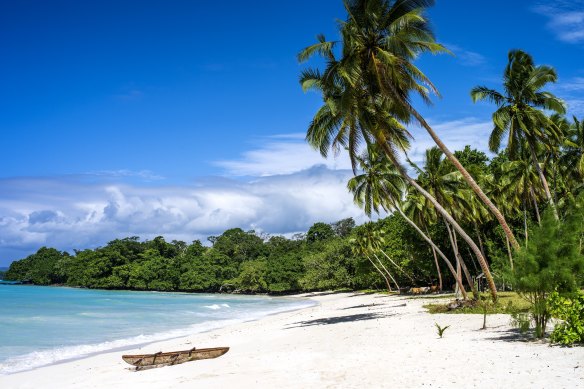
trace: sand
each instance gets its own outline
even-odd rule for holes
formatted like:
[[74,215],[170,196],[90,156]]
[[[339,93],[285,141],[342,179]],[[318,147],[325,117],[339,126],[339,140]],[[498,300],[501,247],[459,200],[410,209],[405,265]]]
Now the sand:
[[[421,306],[432,300],[399,296],[347,293],[329,294],[321,293],[305,295],[318,302],[318,306],[266,317],[258,321],[242,323],[205,333],[148,345],[141,348],[101,354],[78,360],[0,377],[0,388],[279,388],[484,388],[584,388],[584,347],[569,348],[552,346],[544,342],[524,341],[509,324],[509,315],[489,315],[487,324],[489,329],[481,330],[483,315],[431,315]],[[123,353],[142,353],[229,345],[231,351],[219,358],[136,372],[130,370],[120,357]],[[435,323],[450,326],[440,339],[437,334]]]

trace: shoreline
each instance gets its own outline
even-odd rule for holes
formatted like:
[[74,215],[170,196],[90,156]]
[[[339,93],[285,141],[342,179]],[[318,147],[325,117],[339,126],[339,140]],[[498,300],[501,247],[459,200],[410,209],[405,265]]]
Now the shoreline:
[[[152,388],[218,387],[222,386],[299,388],[346,387],[419,387],[427,385],[434,387],[500,387],[504,385],[517,385],[521,387],[576,387],[584,385],[584,347],[564,348],[536,342],[527,342],[509,327],[509,315],[488,315],[487,330],[481,331],[482,315],[428,314],[421,305],[437,300],[428,298],[352,293],[309,293],[293,296],[313,300],[319,305],[274,314],[212,330],[125,349],[130,354],[212,347],[231,347],[230,351],[222,357],[136,372],[121,360],[122,351],[109,351],[71,361],[63,362],[0,377],[0,385],[12,388],[118,388],[139,387]],[[441,340],[437,335],[434,324],[450,325]],[[60,377],[52,382],[47,382],[47,377]]]
[[[21,373],[25,373],[40,369],[58,365],[70,363],[104,354],[123,352],[131,350],[141,349],[145,347],[159,343],[187,338],[192,335],[197,334],[202,334],[213,331],[219,330],[223,328],[249,322],[259,321],[265,318],[272,316],[309,308],[319,304],[316,303],[309,306],[303,307],[295,307],[285,310],[268,313],[258,317],[250,319],[241,319],[241,322],[237,319],[232,323],[220,323],[217,327],[213,327],[201,330],[188,335],[180,335],[162,339],[154,340],[114,347],[113,348],[89,353],[60,360],[43,365],[29,368],[24,370],[4,374],[0,373],[0,384],[2,381],[2,377]],[[91,344],[89,345],[78,345],[81,346],[95,346],[99,344]],[[149,334],[148,336],[153,336],[157,334]],[[176,329],[176,331],[180,331],[182,329]],[[185,330],[191,327],[186,327]],[[303,300],[308,300],[304,298]],[[71,346],[75,347],[79,346]]]
[[[285,297],[256,295],[254,296],[267,300],[274,299],[280,301],[287,301],[286,304],[278,307],[266,308],[244,314],[237,314],[233,317],[217,320],[209,319],[199,322],[182,323],[180,327],[173,327],[152,332],[139,333],[122,338],[90,342],[84,342],[59,346],[38,350],[31,350],[18,355],[13,355],[0,363],[0,384],[3,377],[33,371],[37,369],[73,362],[104,354],[139,349],[157,343],[181,339],[196,334],[201,334],[248,322],[257,321],[270,316],[311,307],[319,303],[301,296],[293,295]],[[28,360],[34,358],[41,361],[30,364]],[[204,307],[215,309],[220,309],[214,305]],[[191,294],[178,292],[167,292],[174,294]],[[253,296],[241,295],[243,299]],[[213,295],[205,292],[204,297]],[[108,291],[101,288],[100,291]],[[240,294],[233,297],[238,298]],[[116,290],[112,292],[120,292]],[[137,293],[145,293],[141,291]]]

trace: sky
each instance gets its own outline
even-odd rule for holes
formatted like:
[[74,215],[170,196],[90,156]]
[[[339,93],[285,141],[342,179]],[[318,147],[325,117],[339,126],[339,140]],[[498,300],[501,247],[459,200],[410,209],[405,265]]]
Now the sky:
[[[274,235],[303,232],[316,222],[333,222],[350,216],[361,223],[368,219],[353,203],[345,184],[352,174],[345,154],[325,160],[304,142],[307,126],[322,101],[317,93],[303,93],[297,80],[302,69],[319,63],[299,64],[295,56],[321,33],[331,40],[338,40],[337,21],[346,17],[341,0],[300,0],[284,2],[267,0],[209,2],[187,1],[33,1],[0,2],[0,267],[33,253],[44,245],[66,251],[103,246],[113,239],[134,236],[149,240],[157,236],[191,242],[236,227]],[[416,106],[453,151],[468,144],[486,152],[493,105],[472,102],[468,91],[477,84],[499,89],[509,49],[521,49],[531,53],[536,63],[554,66],[560,79],[548,89],[568,102],[569,114],[584,118],[584,0],[513,1],[479,0],[468,2],[440,1],[427,12],[437,38],[454,55],[422,56],[416,63],[442,92],[431,106]],[[432,142],[420,128],[411,128],[414,138],[411,154],[418,162]]]

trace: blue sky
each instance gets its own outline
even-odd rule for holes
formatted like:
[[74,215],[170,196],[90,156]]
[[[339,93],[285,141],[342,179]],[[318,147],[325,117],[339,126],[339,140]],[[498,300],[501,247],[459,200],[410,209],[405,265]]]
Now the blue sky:
[[[293,234],[318,221],[330,222],[349,216],[365,220],[345,190],[348,163],[343,156],[326,161],[304,144],[303,134],[320,101],[319,95],[302,93],[297,80],[303,65],[296,61],[298,51],[313,42],[318,32],[336,40],[336,20],[345,18],[341,0],[279,2],[258,0],[254,2],[132,1],[21,1],[0,3],[0,167],[0,266],[27,255],[44,245],[66,250],[100,246],[115,238],[135,235],[148,239],[158,235],[190,242],[235,226],[277,234]],[[532,54],[537,63],[555,66],[560,81],[549,89],[568,102],[571,114],[584,116],[584,1],[513,2],[496,0],[465,2],[441,1],[428,12],[438,40],[455,54],[422,57],[417,64],[432,79],[443,95],[432,107],[418,107],[453,150],[467,144],[485,150],[492,106],[470,102],[469,89],[478,84],[498,88],[509,49],[520,48]],[[413,129],[416,139],[412,152],[417,157],[432,143],[419,129]]]

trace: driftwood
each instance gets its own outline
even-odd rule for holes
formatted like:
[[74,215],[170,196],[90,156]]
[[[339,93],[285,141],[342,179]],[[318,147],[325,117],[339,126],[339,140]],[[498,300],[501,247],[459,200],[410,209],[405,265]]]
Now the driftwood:
[[146,367],[158,367],[178,364],[196,360],[216,358],[224,354],[229,351],[229,347],[208,348],[200,349],[196,349],[195,347],[189,350],[169,352],[158,352],[153,354],[131,355],[123,355],[122,358],[126,363],[136,366],[136,370],[140,370]]

